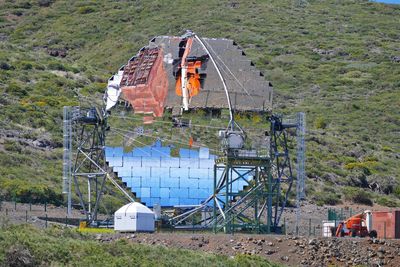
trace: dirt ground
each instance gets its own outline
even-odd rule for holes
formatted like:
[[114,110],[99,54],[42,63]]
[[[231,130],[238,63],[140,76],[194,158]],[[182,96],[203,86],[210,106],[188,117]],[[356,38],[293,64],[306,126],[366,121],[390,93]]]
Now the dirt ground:
[[[287,235],[261,235],[239,234],[230,235],[220,234],[184,232],[162,233],[134,233],[98,234],[93,237],[100,242],[112,242],[117,239],[126,238],[129,242],[195,250],[231,256],[238,254],[244,254],[259,255],[271,261],[290,266],[358,266],[400,266],[400,240],[390,240],[362,238],[325,238],[321,237],[320,225],[322,220],[326,220],[328,207],[319,207],[306,202],[301,209],[299,236],[293,235],[296,216],[296,209],[287,209],[283,215],[287,226]],[[17,204],[17,210],[13,202],[3,202],[0,211],[0,218],[2,222],[12,224],[29,223],[41,228],[46,227],[45,221],[38,218],[43,216],[65,218],[66,214],[65,208],[48,205],[45,210],[44,205]],[[83,214],[77,210],[73,210],[72,218],[84,218]],[[372,207],[356,206],[351,206],[354,212],[367,209]],[[336,209],[348,209],[349,205],[335,206]],[[374,207],[373,210],[382,210],[382,207]],[[48,221],[48,226],[55,223]],[[312,230],[310,234],[310,221]],[[317,229],[314,236],[314,228]]]
[[[65,207],[57,207],[51,204],[47,205],[34,205],[19,203],[15,204],[14,202],[2,202],[0,210],[0,223],[5,224],[19,224],[28,223],[36,226],[40,228],[45,228],[46,224],[45,220],[39,218],[45,218],[47,214],[48,219],[47,226],[56,223],[51,222],[51,218],[60,218],[60,221],[64,222],[67,215]],[[73,210],[71,215],[67,218],[78,219],[83,219],[86,217],[78,210]],[[100,219],[106,217],[103,215],[99,215]]]
[[364,238],[309,238],[297,236],[267,235],[249,235],[237,234],[233,235],[215,234],[169,233],[137,233],[133,234],[123,234],[105,235],[97,234],[96,239],[100,242],[111,242],[117,239],[124,238],[133,243],[145,244],[188,249],[232,256],[239,254],[259,255],[273,262],[279,263],[290,266],[378,266],[399,266],[400,254],[400,240],[384,240]]

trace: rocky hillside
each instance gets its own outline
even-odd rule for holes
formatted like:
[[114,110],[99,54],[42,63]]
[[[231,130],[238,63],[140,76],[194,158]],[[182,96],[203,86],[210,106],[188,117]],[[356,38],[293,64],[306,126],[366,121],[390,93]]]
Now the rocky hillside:
[[[62,106],[100,102],[107,78],[154,35],[179,35],[188,27],[203,36],[233,38],[275,86],[274,112],[288,114],[304,110],[307,115],[307,182],[309,199],[318,204],[334,204],[345,201],[396,206],[400,195],[400,141],[400,114],[398,108],[400,101],[400,51],[398,46],[400,37],[400,6],[373,3],[363,0],[339,1],[335,0],[211,1],[196,1],[190,4],[185,1],[106,1],[0,0],[0,181],[1,195],[8,199],[17,198],[28,201],[61,203]],[[118,200],[109,194],[105,199],[112,204]]]

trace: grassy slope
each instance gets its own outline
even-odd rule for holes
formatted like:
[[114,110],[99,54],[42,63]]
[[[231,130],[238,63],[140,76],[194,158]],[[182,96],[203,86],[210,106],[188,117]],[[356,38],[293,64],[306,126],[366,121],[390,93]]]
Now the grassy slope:
[[[231,38],[241,45],[257,66],[275,86],[275,112],[288,113],[306,111],[309,134],[307,145],[307,169],[310,193],[321,203],[339,198],[330,192],[335,184],[357,186],[364,180],[392,181],[395,189],[400,180],[398,159],[400,151],[399,136],[400,115],[397,108],[400,99],[399,64],[391,61],[391,57],[400,54],[398,43],[400,36],[400,7],[370,3],[359,0],[291,1],[287,0],[241,2],[233,8],[230,1],[197,1],[194,5],[183,1],[137,1],[133,2],[83,1],[0,1],[0,40],[0,62],[9,65],[9,70],[0,70],[1,113],[0,120],[5,128],[19,129],[34,139],[46,133],[59,145],[61,138],[61,106],[78,103],[77,95],[96,96],[98,101],[107,78],[154,35],[178,35],[189,27],[203,36]],[[58,148],[52,153],[32,151],[27,156],[20,153],[28,149],[8,140],[0,149],[0,182],[5,192],[12,192],[22,187],[28,188],[40,184],[58,192],[61,170],[61,152]],[[49,56],[46,50],[65,49],[69,55],[62,59]],[[345,189],[346,195],[354,194],[353,190]],[[91,98],[80,98],[83,103]]]
[[[124,239],[105,244],[93,240],[94,235],[81,234],[74,230],[64,230],[55,228],[47,230],[39,230],[31,226],[26,226],[20,225],[1,229],[0,234],[0,263],[3,265],[10,256],[10,249],[29,250],[32,257],[33,266],[147,266],[267,266],[279,266],[257,256],[253,256],[239,255],[234,258],[207,253],[197,252],[181,249],[172,249],[159,246],[154,246],[130,244]],[[14,254],[12,258],[19,257]]]

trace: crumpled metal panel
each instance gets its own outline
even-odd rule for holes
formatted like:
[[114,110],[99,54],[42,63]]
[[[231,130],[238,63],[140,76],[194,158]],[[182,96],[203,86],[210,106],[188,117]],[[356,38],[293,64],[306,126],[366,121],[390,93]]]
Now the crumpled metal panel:
[[[168,90],[168,81],[163,62],[163,50],[157,47],[145,47],[139,52],[137,56],[132,58],[124,68],[120,87],[125,100],[129,101],[134,109],[134,113],[151,114],[156,117],[160,117],[163,115],[164,105]],[[146,123],[151,123],[151,120],[146,119]]]

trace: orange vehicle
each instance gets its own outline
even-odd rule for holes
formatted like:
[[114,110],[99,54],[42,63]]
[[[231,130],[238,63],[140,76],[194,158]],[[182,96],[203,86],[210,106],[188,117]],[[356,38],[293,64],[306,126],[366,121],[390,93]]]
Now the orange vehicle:
[[371,223],[372,215],[371,211],[368,210],[361,213],[355,215],[351,217],[344,221],[340,222],[336,229],[335,237],[343,237],[347,236],[356,237],[364,237],[368,236],[372,238],[376,238],[378,233],[374,230],[371,230]]

